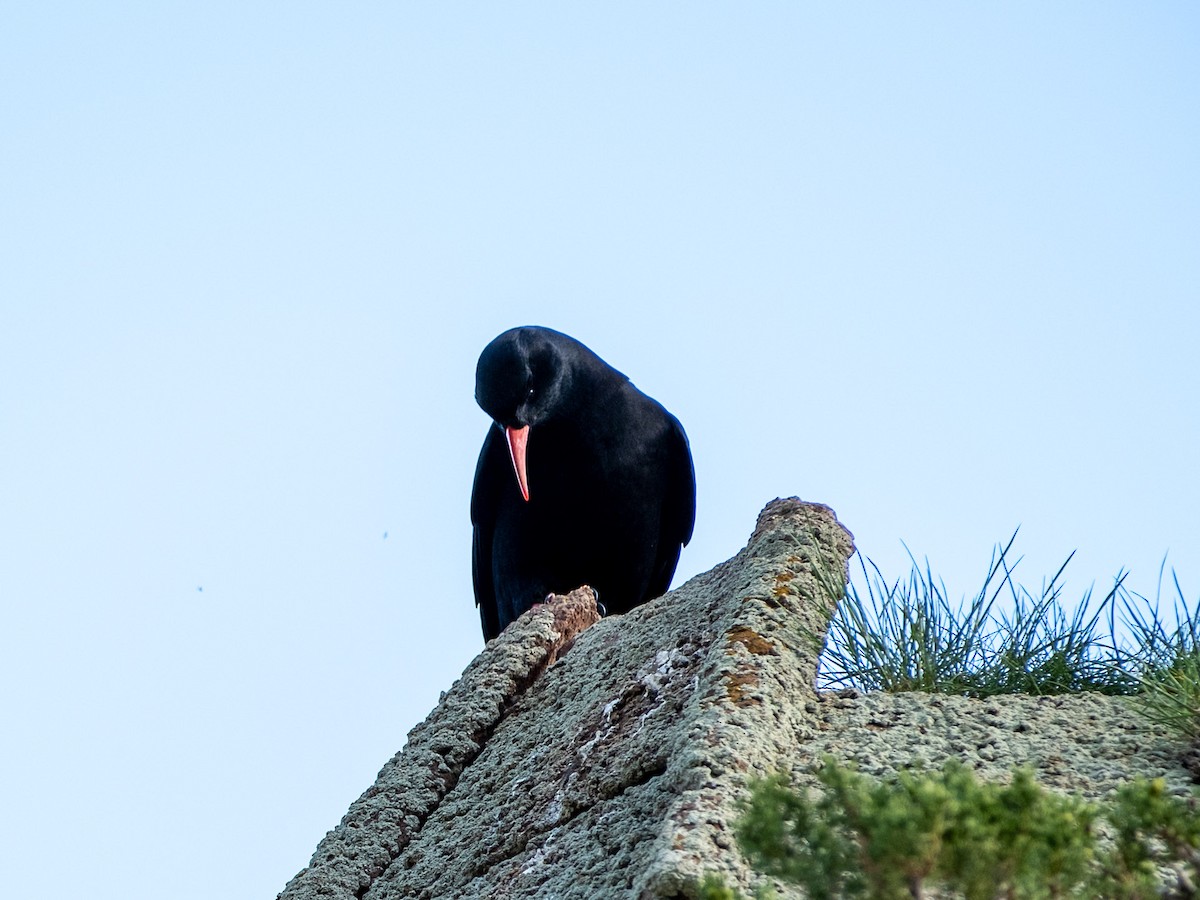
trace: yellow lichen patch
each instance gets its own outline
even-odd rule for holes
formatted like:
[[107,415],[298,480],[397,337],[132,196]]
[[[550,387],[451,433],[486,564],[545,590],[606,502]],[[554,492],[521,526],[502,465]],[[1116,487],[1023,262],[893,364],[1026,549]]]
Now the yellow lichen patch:
[[726,687],[729,700],[737,706],[745,707],[761,703],[761,699],[749,693],[759,686],[759,678],[755,673],[749,672],[726,674]]
[[776,574],[773,593],[776,598],[781,598],[791,592],[791,583],[795,576],[793,572],[786,571]]
[[772,655],[777,654],[776,645],[748,627],[740,626],[730,631],[727,635],[728,644],[741,643],[751,653],[757,655]]

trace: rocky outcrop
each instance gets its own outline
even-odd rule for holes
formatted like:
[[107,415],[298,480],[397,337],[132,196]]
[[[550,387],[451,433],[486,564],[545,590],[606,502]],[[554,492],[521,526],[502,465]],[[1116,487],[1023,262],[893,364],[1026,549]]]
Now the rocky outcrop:
[[624,616],[598,617],[592,592],[585,588],[534,608],[488,645],[317,849],[309,865],[285,886],[281,899],[388,900],[395,898],[693,898],[705,873],[715,872],[747,890],[755,881],[734,847],[732,826],[747,778],[789,768],[801,782],[822,753],[830,753],[874,774],[959,755],[988,775],[1004,776],[1014,764],[1032,763],[1050,786],[1100,795],[1133,772],[1164,776],[1177,791],[1189,781],[1167,739],[1112,697],[966,699],[925,695],[817,695],[812,685],[833,599],[843,583],[853,540],[827,507],[794,500],[776,500],[763,510],[748,545],[731,560]]
[[768,773],[786,756],[812,690],[816,658],[828,613],[821,576],[841,582],[852,539],[826,507],[786,499],[767,506],[746,548],[730,561],[624,616],[598,619],[590,589],[536,607],[486,647],[338,825],[319,845],[310,864],[285,887],[281,898],[536,898],[685,897],[703,871],[724,869],[739,882],[748,876],[732,848],[733,803],[747,775]]

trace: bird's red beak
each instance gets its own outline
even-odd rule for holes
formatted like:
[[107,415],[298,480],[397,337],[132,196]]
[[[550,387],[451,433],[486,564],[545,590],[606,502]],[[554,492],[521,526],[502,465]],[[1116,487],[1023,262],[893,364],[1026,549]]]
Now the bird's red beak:
[[505,430],[511,457],[521,493],[525,501],[529,501],[529,493],[526,466],[526,452],[529,430],[529,425],[520,428],[508,427]]

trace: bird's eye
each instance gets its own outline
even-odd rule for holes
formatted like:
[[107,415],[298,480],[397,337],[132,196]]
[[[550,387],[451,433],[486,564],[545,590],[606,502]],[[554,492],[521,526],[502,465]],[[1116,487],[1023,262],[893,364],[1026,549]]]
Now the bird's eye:
[[533,398],[535,391],[534,387],[529,387],[527,391],[527,398]]

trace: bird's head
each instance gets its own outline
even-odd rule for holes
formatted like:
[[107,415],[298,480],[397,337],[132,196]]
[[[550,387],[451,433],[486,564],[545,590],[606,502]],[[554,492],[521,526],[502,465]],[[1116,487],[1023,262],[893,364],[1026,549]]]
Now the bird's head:
[[478,404],[501,428],[533,426],[553,418],[570,382],[569,366],[563,352],[565,346],[555,339],[572,340],[548,329],[523,327],[504,332],[485,347],[477,364],[475,397]]
[[572,360],[582,346],[569,337],[545,328],[528,326],[512,329],[501,334],[485,347],[477,364],[475,397],[478,404],[505,433],[520,489],[524,498],[530,499],[525,459],[527,444],[531,428],[553,419],[562,407],[571,386],[573,370]]

